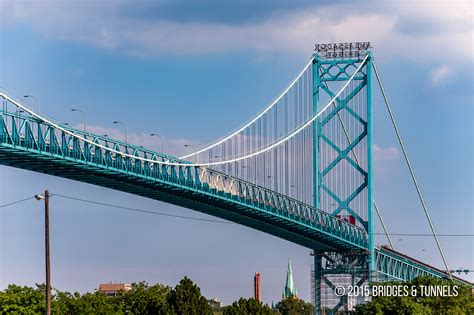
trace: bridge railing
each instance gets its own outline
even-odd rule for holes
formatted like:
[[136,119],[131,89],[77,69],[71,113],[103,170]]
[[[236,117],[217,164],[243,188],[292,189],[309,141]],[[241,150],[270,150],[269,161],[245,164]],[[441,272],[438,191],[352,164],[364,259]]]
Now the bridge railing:
[[[367,248],[367,235],[364,229],[292,198],[254,184],[209,168],[194,166],[161,164],[157,162],[179,162],[184,164],[190,163],[170,156],[106,137],[86,132],[62,125],[61,127],[75,134],[72,135],[45,123],[39,119],[23,114],[0,111],[0,137],[2,142],[27,149],[58,156],[95,165],[101,167],[112,168],[123,172],[154,179],[212,195],[260,211],[265,211],[281,217],[288,220],[304,224],[309,228],[315,228],[329,235],[354,244],[362,248]],[[80,138],[89,140],[85,141]]]
[[375,269],[377,273],[376,281],[382,282],[385,281],[409,281],[421,276],[431,276],[444,279],[448,279],[449,275],[445,272],[434,267],[430,266],[404,254],[397,252],[390,248],[385,246],[375,249]]

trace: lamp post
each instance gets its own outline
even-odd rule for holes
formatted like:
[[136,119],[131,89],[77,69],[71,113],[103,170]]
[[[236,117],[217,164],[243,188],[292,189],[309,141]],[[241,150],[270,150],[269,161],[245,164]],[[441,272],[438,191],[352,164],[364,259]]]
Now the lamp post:
[[74,112],[79,112],[81,115],[83,119],[83,129],[86,134],[86,123],[85,116],[82,110],[76,108],[72,108],[71,111]]
[[296,191],[296,195],[297,195],[296,199],[299,199],[299,193],[300,195],[299,191],[299,187],[295,185],[291,184],[293,185],[290,185],[290,188],[294,188]]
[[405,239],[399,238],[398,241],[400,242],[399,245],[396,245],[403,248],[406,248],[406,244],[404,240]]
[[46,288],[46,293],[45,291],[46,299],[46,315],[51,315],[51,293],[50,270],[50,252],[49,229],[49,199],[50,195],[48,190],[45,190],[44,195],[40,194],[35,195],[35,199],[39,201],[44,199],[45,209],[45,254]]
[[[16,119],[19,126],[21,125],[21,119],[20,114],[24,112],[20,107],[16,107],[15,112],[17,117],[12,117],[13,122],[15,122],[15,118]],[[6,108],[3,109],[6,110]]]
[[24,98],[30,98],[34,99],[34,100],[36,103],[38,111],[38,114],[40,114],[40,106],[38,101],[37,98],[32,95],[24,95]]
[[[7,103],[6,99],[3,103],[2,101],[3,106],[3,110],[4,112],[8,110],[6,110]],[[8,94],[8,91],[2,86],[0,86],[0,90],[4,91],[3,92],[3,93]]]
[[128,143],[127,134],[127,130],[126,126],[123,122],[119,121],[115,121],[112,123],[117,124],[119,124],[123,126],[124,127],[125,135],[125,143],[129,144]]
[[188,144],[184,144],[184,147],[189,147],[194,151],[195,161],[197,164],[197,156],[196,152],[197,152],[193,145]]
[[[275,189],[276,190],[278,185],[277,178],[271,175],[269,175],[268,174],[267,179],[269,179],[270,184],[271,182],[270,178],[271,180],[273,177],[274,181],[273,183],[274,185],[273,189]],[[266,185],[266,180],[265,183]]]
[[161,143],[161,153],[164,153],[164,141],[162,136],[158,134],[152,133],[149,135],[152,137],[158,137],[160,139]]

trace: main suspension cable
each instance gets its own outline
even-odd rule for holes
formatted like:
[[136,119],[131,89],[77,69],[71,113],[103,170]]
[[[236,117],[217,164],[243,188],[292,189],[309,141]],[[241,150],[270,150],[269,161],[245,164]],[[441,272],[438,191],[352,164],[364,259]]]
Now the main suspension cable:
[[256,116],[237,130],[225,137],[212,144],[191,153],[187,155],[180,157],[180,159],[185,159],[189,157],[194,156],[210,149],[223,143],[241,132],[251,125],[260,118],[280,101],[280,100],[295,84],[305,72],[312,63],[314,58],[313,56],[304,68],[292,82],[273,102]]
[[418,195],[425,214],[431,230],[444,263],[447,272],[451,280],[453,278],[449,272],[450,268],[449,267],[443,251],[437,236],[426,205],[419,186],[416,179],[414,172],[409,159],[402,139],[398,128],[392,111],[378,72],[374,61],[372,64],[385,104],[397,137],[405,159],[407,165],[413,182],[415,186]]
[[276,142],[256,152],[240,157],[218,162],[199,163],[197,162],[193,163],[173,162],[169,160],[163,161],[153,160],[118,151],[80,136],[73,132],[39,115],[4,93],[0,93],[0,96],[4,98],[31,115],[39,119],[61,131],[94,146],[119,155],[125,157],[153,164],[157,164],[173,166],[202,167],[221,165],[236,162],[256,156],[266,152],[276,147],[292,138],[310,125],[329,108],[334,101],[346,88],[365,64],[369,55],[367,54],[358,67],[351,76],[350,78],[333,97],[317,114],[290,134]]

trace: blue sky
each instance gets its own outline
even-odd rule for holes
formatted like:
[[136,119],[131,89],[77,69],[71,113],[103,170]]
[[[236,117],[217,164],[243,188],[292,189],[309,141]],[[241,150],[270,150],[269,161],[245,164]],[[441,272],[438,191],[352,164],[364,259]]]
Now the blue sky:
[[[111,123],[119,119],[127,124],[130,142],[159,149],[159,142],[145,135],[154,132],[165,137],[165,151],[184,153],[183,143],[202,145],[236,128],[278,95],[305,64],[316,42],[371,41],[379,68],[437,230],[444,234],[472,234],[474,229],[473,106],[472,6],[468,1],[430,2],[418,1],[343,1],[339,2],[271,1],[251,2],[185,1],[107,1],[43,2],[3,1],[1,5],[0,62],[0,85],[14,95],[33,94],[39,101],[43,112],[59,121],[81,127],[81,117],[69,109],[75,107],[84,110],[89,130],[121,138],[124,132]],[[265,302],[279,301],[284,284],[287,260],[292,259],[296,286],[302,298],[309,300],[309,277],[311,258],[307,249],[241,226],[142,215],[53,197],[51,217],[53,285],[62,290],[93,291],[102,281],[130,282],[143,280],[174,285],[186,274],[196,281],[206,296],[219,298],[226,304],[242,296],[251,296],[253,272],[262,273],[262,295]],[[430,233],[380,97],[375,96],[376,198],[390,231],[394,233]],[[1,242],[0,288],[12,283],[32,285],[43,280],[42,206],[32,201],[0,210]],[[0,204],[33,195],[48,188],[51,192],[150,210],[205,217],[189,210],[98,187],[0,166]],[[406,253],[440,267],[442,262],[431,237],[394,237],[395,246]],[[473,237],[441,237],[450,266],[474,268]]]

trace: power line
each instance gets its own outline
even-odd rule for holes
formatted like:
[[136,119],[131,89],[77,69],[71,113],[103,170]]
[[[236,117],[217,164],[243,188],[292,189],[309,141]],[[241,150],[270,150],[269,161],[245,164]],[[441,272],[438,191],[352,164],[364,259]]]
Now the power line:
[[[389,233],[389,235],[396,236],[433,236],[432,234],[416,233]],[[474,237],[474,234],[437,234],[437,236],[448,237]],[[385,235],[385,233],[372,233],[375,235]]]
[[[190,216],[176,215],[160,212],[149,210],[140,209],[122,206],[91,200],[75,197],[59,194],[53,193],[52,196],[56,196],[72,200],[84,202],[99,205],[127,210],[137,212],[158,215],[166,216],[184,219],[196,220],[217,223],[234,224],[236,223],[226,221],[209,219],[193,217]],[[396,236],[432,236],[432,234],[414,233],[389,233],[389,235]],[[474,234],[437,234],[438,236],[449,237],[474,237]],[[387,235],[384,233],[372,233],[375,235]]]
[[34,198],[35,197],[29,197],[16,201],[2,205],[0,205],[0,208],[2,208],[10,206],[24,202]]
[[[124,210],[142,213],[172,217],[176,218],[193,220],[209,222],[217,223],[232,224],[236,223],[226,221],[209,219],[193,217],[189,216],[177,215],[154,211],[134,208],[111,204],[102,202],[75,197],[60,194],[51,194],[51,196],[56,196],[67,199],[83,202],[104,206],[116,208]],[[423,237],[432,236],[432,234],[418,233],[388,233],[389,235],[396,236],[404,236]],[[22,199],[2,205],[0,205],[0,208],[2,208],[10,206],[24,202],[34,198],[35,197],[29,197]],[[437,236],[446,237],[474,237],[474,234],[437,234]],[[375,235],[387,235],[384,233],[372,233]]]
[[79,201],[98,205],[116,208],[124,210],[150,214],[157,215],[172,217],[177,218],[193,220],[211,222],[216,223],[231,224],[235,224],[232,222],[217,220],[209,219],[193,217],[189,216],[177,215],[160,212],[148,210],[134,208],[105,203],[103,202],[96,201],[75,197],[58,194],[55,193],[51,195],[77,201]]

